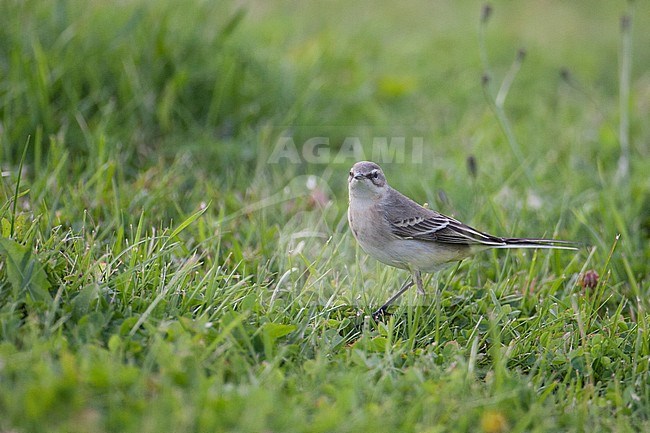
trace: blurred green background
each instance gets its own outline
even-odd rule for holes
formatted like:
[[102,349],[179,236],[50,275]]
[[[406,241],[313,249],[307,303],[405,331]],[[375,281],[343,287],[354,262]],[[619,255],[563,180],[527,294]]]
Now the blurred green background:
[[[480,1],[156,1],[3,0],[0,11],[0,161],[2,165],[0,269],[0,431],[356,431],[373,429],[411,431],[631,431],[647,429],[650,410],[648,324],[650,205],[650,3],[646,1],[493,1],[489,9]],[[489,232],[506,236],[557,236],[586,244],[578,254],[487,255],[441,278],[448,282],[434,306],[400,310],[388,324],[370,324],[357,309],[377,301],[364,295],[378,286],[390,291],[405,276],[369,261],[346,232],[347,172],[356,159],[377,156],[377,141],[404,138],[405,147],[381,161],[391,185],[413,198]],[[304,149],[315,138],[330,155],[315,161]],[[585,288],[580,276],[590,269],[600,272],[600,284]],[[629,170],[618,166],[625,142],[629,142]]]

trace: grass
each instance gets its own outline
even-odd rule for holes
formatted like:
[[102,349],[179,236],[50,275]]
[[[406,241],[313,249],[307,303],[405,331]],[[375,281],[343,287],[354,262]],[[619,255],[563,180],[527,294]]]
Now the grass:
[[[475,2],[342,3],[247,2],[135,1],[125,3],[1,1],[0,56],[0,159],[2,163],[0,230],[0,431],[513,431],[644,431],[650,428],[649,260],[650,250],[649,76],[645,34],[650,14],[646,2],[495,3],[489,19],[480,24],[483,4]],[[407,275],[369,259],[353,241],[345,222],[347,171],[358,156],[377,157],[376,139],[390,143],[393,161],[383,164],[389,181],[403,192],[489,232],[510,236],[551,236],[585,243],[578,253],[541,251],[485,253],[435,276],[425,299],[411,292],[384,323],[366,317]],[[287,157],[269,161],[280,142],[294,144],[298,163]],[[304,151],[307,140],[320,136],[321,159]],[[584,284],[587,270],[599,273],[598,284]],[[622,14],[632,24],[619,29]]]

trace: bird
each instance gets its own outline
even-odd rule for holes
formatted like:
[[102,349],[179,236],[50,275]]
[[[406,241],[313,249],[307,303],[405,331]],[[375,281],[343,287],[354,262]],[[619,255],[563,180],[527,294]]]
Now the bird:
[[390,266],[409,271],[411,275],[398,291],[372,314],[376,318],[384,314],[389,306],[415,284],[420,295],[425,293],[422,281],[422,273],[435,273],[451,263],[459,262],[481,251],[490,249],[534,248],[577,250],[576,243],[571,241],[535,238],[498,237],[478,230],[455,219],[423,206],[391,187],[379,165],[370,161],[359,161],[352,166],[348,178],[349,203],[347,216],[351,232],[363,251],[380,262]]

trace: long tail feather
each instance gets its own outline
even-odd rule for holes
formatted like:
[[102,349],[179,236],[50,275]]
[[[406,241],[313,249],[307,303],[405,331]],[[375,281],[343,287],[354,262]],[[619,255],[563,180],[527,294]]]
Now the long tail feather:
[[574,242],[569,241],[546,239],[513,238],[503,238],[504,245],[494,245],[493,248],[505,249],[510,248],[540,248],[553,249],[574,250],[578,250],[578,244]]

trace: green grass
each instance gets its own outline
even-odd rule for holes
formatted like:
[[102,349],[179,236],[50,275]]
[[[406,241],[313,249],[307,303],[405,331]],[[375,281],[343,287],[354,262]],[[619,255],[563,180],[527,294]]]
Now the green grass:
[[[0,1],[0,145],[0,431],[472,431],[645,431],[650,429],[650,182],[650,96],[647,2],[495,2],[490,19],[480,27],[480,2],[363,2],[349,3],[130,1]],[[383,324],[367,317],[407,275],[369,259],[351,238],[345,219],[347,171],[356,158],[350,154],[350,137],[357,138],[365,157],[371,158],[374,138],[405,137],[405,161],[382,164],[393,187],[486,231],[508,236],[551,236],[585,243],[579,252],[540,251],[485,253],[435,276],[424,299],[411,292]],[[291,133],[300,162],[268,163],[279,141]],[[330,156],[310,163],[302,153],[306,139],[325,136]],[[508,89],[498,96],[520,48],[527,52]],[[583,287],[580,277],[590,269],[601,275],[596,287]],[[620,170],[621,142],[629,142],[630,171]],[[423,142],[422,156],[411,160],[413,140]],[[621,35],[620,16],[632,15],[632,26]],[[475,176],[466,168],[470,155],[476,163]]]

